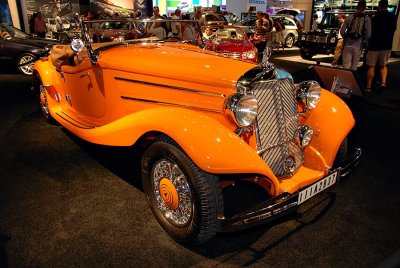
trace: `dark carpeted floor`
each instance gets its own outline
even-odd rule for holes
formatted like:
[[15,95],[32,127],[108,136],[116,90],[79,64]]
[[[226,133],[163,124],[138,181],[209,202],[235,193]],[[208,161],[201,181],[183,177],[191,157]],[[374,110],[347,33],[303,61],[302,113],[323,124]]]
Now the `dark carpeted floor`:
[[[219,234],[207,244],[197,248],[185,248],[170,240],[159,227],[146,203],[140,184],[137,156],[134,149],[112,148],[93,145],[75,138],[58,126],[45,123],[29,91],[30,79],[15,73],[1,72],[0,128],[0,267],[134,267],[138,266],[181,267],[191,266],[204,267],[216,266],[221,267],[251,266],[256,267],[374,267],[381,264],[386,267],[400,267],[399,251],[400,247],[400,179],[398,165],[400,114],[400,87],[399,83],[400,63],[389,64],[388,90],[363,97],[352,97],[347,101],[356,119],[356,126],[350,136],[350,145],[363,148],[363,158],[359,166],[349,177],[327,192],[304,204],[298,212],[273,223],[238,233]],[[277,60],[275,64],[286,68],[295,74],[296,82],[314,77],[307,65]],[[360,80],[365,81],[365,71],[359,71]]]

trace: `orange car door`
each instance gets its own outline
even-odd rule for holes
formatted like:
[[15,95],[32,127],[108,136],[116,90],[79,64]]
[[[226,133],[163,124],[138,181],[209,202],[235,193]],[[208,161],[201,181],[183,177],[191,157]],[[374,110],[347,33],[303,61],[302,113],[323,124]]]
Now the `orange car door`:
[[98,118],[103,116],[105,112],[105,93],[101,66],[91,64],[90,59],[85,59],[77,66],[63,66],[62,71],[64,72],[65,82],[65,89],[68,93],[67,100],[70,106],[70,110],[78,115],[86,118],[90,117]]

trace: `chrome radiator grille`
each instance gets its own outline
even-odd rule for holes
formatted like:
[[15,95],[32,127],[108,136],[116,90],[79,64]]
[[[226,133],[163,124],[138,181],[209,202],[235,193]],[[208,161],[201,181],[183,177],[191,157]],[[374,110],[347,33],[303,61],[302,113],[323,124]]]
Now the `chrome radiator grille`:
[[[257,99],[259,108],[256,124],[258,132],[259,146],[258,150],[262,152],[261,156],[265,162],[269,165],[274,173],[278,177],[283,177],[291,175],[300,167],[303,162],[304,156],[301,148],[297,145],[296,138],[296,134],[299,124],[296,97],[293,88],[293,83],[291,79],[283,79],[279,80],[257,81],[252,84],[252,89],[253,93]],[[294,159],[295,164],[288,168],[289,162],[293,163]]]
[[309,34],[310,35],[306,35],[306,41],[310,42],[321,43],[327,43],[328,37],[328,36],[311,35]]
[[222,54],[231,58],[237,59],[240,58],[241,54],[238,52],[222,52]]

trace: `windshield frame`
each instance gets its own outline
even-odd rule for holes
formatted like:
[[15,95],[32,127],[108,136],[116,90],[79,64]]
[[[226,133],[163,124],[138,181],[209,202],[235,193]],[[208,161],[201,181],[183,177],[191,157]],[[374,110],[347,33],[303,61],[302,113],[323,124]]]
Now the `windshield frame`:
[[[204,49],[205,44],[205,39],[201,33],[201,29],[199,24],[196,20],[170,19],[134,19],[126,17],[122,17],[120,18],[116,18],[97,20],[85,20],[81,22],[81,38],[88,52],[90,60],[93,64],[97,63],[99,53],[102,51],[123,45],[123,46],[127,46],[131,44],[142,43],[144,42],[149,43],[156,43],[175,42],[192,44]],[[93,24],[98,23],[100,28],[101,23],[128,23],[136,25],[140,27],[135,29],[140,29],[144,31],[144,37],[130,40],[114,40],[112,42],[98,48],[93,48],[92,44],[94,44],[93,39]],[[148,30],[153,23],[187,23],[193,26],[195,33],[199,33],[192,41],[185,40],[181,40],[177,37],[169,36],[161,39],[153,38]]]

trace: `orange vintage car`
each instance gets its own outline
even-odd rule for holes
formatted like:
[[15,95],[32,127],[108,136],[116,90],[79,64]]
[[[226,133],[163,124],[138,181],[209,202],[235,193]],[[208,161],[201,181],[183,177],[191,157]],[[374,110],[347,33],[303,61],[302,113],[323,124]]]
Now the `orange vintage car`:
[[[239,230],[266,222],[293,211],[304,202],[336,183],[340,177],[346,175],[359,160],[362,151],[347,152],[347,136],[355,123],[352,113],[341,99],[329,91],[322,89],[316,81],[305,81],[295,85],[290,74],[266,61],[258,65],[203,49],[204,42],[197,34],[194,40],[183,40],[175,37],[162,39],[152,36],[149,25],[144,25],[143,38],[138,40],[121,40],[104,43],[94,43],[90,35],[90,20],[82,24],[82,39],[73,39],[70,46],[56,45],[49,56],[34,63],[33,88],[39,97],[42,112],[48,121],[54,120],[69,131],[88,142],[110,146],[132,146],[139,143],[144,149],[141,164],[143,188],[152,212],[164,231],[181,244],[202,244],[219,232]],[[242,181],[255,184],[262,188],[269,197],[251,209],[232,215],[225,214],[223,190],[229,187],[240,187]],[[183,28],[193,21],[180,21]],[[146,24],[157,22],[144,20],[136,22]]]

